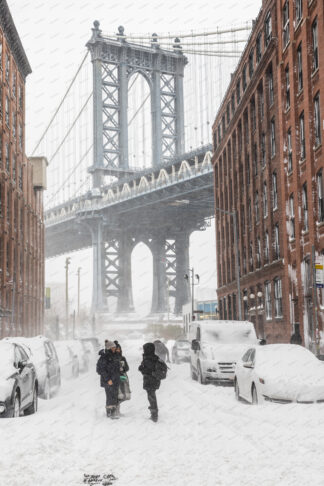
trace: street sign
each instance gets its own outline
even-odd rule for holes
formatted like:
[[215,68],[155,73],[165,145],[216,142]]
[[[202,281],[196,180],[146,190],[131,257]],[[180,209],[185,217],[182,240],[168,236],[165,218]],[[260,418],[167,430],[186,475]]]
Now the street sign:
[[324,266],[323,261],[316,261],[315,264],[316,282],[316,288],[324,288]]

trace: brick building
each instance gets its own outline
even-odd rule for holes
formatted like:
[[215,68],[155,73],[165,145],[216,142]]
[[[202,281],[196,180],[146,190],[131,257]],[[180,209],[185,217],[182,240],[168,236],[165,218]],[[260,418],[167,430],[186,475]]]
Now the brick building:
[[[237,219],[242,316],[254,322],[259,336],[266,337],[268,342],[289,342],[295,323],[299,323],[302,336],[307,346],[316,336],[316,327],[323,329],[323,313],[319,304],[316,317],[313,284],[313,264],[324,249],[324,215],[323,156],[322,149],[323,131],[324,94],[320,92],[324,82],[324,20],[323,3],[316,0],[263,0],[262,7],[254,24],[251,35],[234,74],[213,125],[217,263],[219,310],[223,318],[238,318],[238,308],[233,216],[217,210],[236,211]],[[318,305],[322,297],[317,290]]]
[[17,32],[6,1],[2,0],[0,4],[0,124],[1,128],[0,139],[0,337],[11,335],[33,335],[41,332],[43,323],[44,256],[44,233],[41,183],[34,181],[44,163],[43,159],[28,160],[25,155],[25,80],[31,69]]

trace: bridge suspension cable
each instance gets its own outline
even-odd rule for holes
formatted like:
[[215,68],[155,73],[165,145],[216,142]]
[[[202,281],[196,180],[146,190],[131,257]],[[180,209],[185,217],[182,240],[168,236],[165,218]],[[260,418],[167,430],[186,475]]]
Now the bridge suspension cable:
[[47,133],[58,113],[68,95],[84,64],[89,53],[89,51],[88,50],[83,58],[83,59],[71,81],[66,92],[63,97],[54,113],[49,122],[45,130],[41,136],[34,149],[32,152],[32,157],[40,145]]

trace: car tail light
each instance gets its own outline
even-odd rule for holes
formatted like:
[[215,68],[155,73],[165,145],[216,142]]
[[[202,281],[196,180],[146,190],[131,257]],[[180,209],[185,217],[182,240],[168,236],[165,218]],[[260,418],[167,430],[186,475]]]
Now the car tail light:
[[263,378],[259,378],[259,382],[262,384],[265,384],[265,382]]

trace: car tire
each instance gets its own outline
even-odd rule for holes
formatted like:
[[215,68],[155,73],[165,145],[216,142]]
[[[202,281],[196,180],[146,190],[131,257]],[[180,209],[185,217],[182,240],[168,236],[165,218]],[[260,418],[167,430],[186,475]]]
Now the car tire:
[[51,397],[51,389],[49,377],[48,376],[45,380],[43,393],[42,394],[42,398],[46,399],[44,400],[49,400]]
[[195,381],[197,381],[197,376],[193,369],[192,364],[190,361],[190,369],[191,379]]
[[252,402],[252,405],[258,405],[259,402],[258,397],[256,386],[253,383],[251,391]]
[[35,385],[33,393],[33,400],[31,404],[28,408],[25,409],[25,415],[28,415],[36,413],[38,408],[38,398],[37,389]]
[[237,401],[241,401],[239,386],[236,378],[234,382],[234,386],[235,396]]
[[11,416],[15,418],[20,416],[20,403],[19,394],[16,390],[14,397],[13,404],[12,414]]
[[198,382],[203,385],[207,384],[206,383],[206,381],[202,373],[201,366],[199,362],[198,365]]

